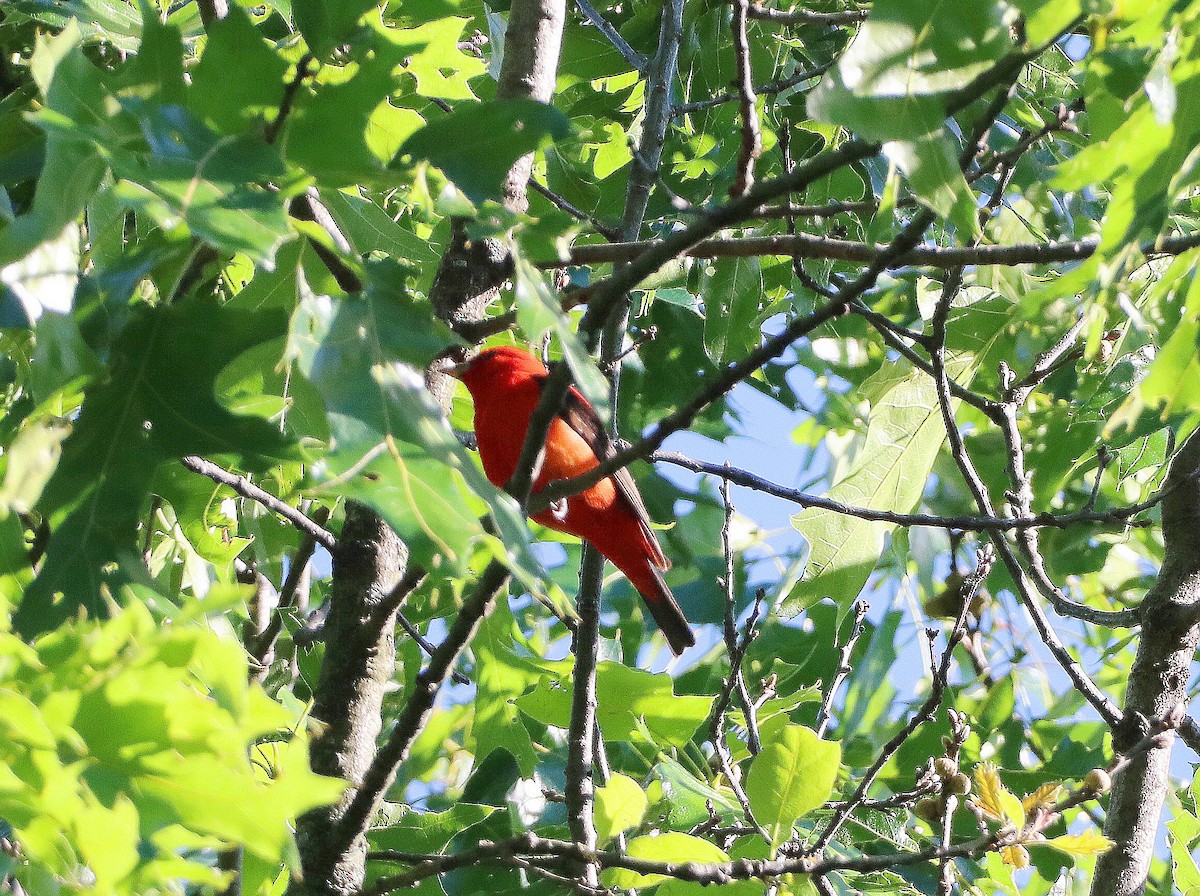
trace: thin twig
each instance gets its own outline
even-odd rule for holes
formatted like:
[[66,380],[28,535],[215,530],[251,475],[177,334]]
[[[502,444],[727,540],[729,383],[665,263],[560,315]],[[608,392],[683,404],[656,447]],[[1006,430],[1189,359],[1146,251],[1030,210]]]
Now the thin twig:
[[[373,610],[371,619],[367,623],[368,627],[374,628],[393,618],[426,655],[432,657],[437,647],[422,634],[412,621],[406,617],[401,608],[406,600],[425,581],[427,574],[423,567],[411,563],[406,570],[405,574],[388,595]],[[458,684],[470,684],[470,678],[456,668],[451,674],[452,681]]]
[[849,799],[836,810],[833,817],[807,851],[811,855],[815,855],[827,846],[844,823],[861,803],[875,779],[896,751],[936,712],[947,684],[953,651],[964,633],[971,600],[989,573],[994,560],[994,553],[987,549],[980,549],[976,568],[964,582],[964,601],[958,617],[947,636],[947,643],[939,664],[935,667],[932,678],[930,695],[917,712],[910,717],[904,727],[887,742],[861,780]]
[[746,30],[747,12],[751,0],[733,0],[732,26],[737,76],[736,80],[741,122],[741,139],[736,176],[729,195],[736,197],[745,195],[754,183],[754,164],[762,152],[761,134],[756,106],[757,100],[751,73],[750,58],[750,48]]
[[[1030,264],[1054,264],[1085,260],[1091,257],[1099,246],[1098,236],[1084,239],[1041,243],[958,247],[916,246],[889,259],[889,269],[916,266],[947,268],[968,265],[1015,266]],[[784,256],[870,263],[887,251],[888,247],[809,234],[710,239],[696,242],[678,253],[684,257],[706,259],[733,257]],[[670,239],[572,246],[566,264],[591,265],[629,261],[668,243]],[[1147,258],[1176,256],[1200,246],[1200,233],[1170,237],[1143,244],[1139,249]],[[542,267],[561,267],[563,260],[537,262]]]
[[604,35],[632,69],[640,73],[646,70],[648,61],[645,56],[639,53],[630,46],[611,23],[606,20],[587,0],[576,0],[576,5],[591,24]]
[[695,459],[677,452],[656,451],[646,459],[671,464],[691,471],[729,480],[735,484],[792,502],[803,508],[816,508],[871,521],[886,522],[901,526],[984,532],[997,531],[1018,531],[1034,528],[1048,528],[1063,529],[1086,523],[1118,523],[1127,526],[1129,519],[1158,505],[1167,493],[1162,489],[1143,502],[1101,511],[1087,510],[1058,514],[1047,512],[1014,517],[994,516],[944,516],[932,514],[904,513],[856,506],[774,483],[744,469]]
[[[285,612],[294,606],[298,591],[318,542],[312,533],[304,532],[279,593],[279,600],[270,620],[250,651],[250,656],[256,665],[262,666],[272,651],[282,631]],[[311,519],[314,524],[323,527],[330,517],[330,510],[325,507],[319,507],[312,515]]]
[[783,11],[762,6],[756,3],[750,6],[749,14],[751,18],[783,26],[806,25],[821,25],[834,26],[855,24],[865,19],[869,10],[848,10],[840,12],[823,13],[803,9],[788,11]]
[[[981,511],[988,515],[995,515],[990,497],[966,450],[955,420],[945,364],[946,323],[952,299],[961,281],[961,267],[946,280],[931,321],[935,342],[931,354],[939,403],[952,456]],[[993,532],[990,539],[1017,586],[1018,595],[1032,618],[1041,638],[1082,696],[1091,704],[1106,723],[1115,726],[1123,716],[1115,703],[1094,684],[1079,664],[1071,656],[1053,629],[1031,591],[1029,580],[1010,546],[1001,533]]]
[[228,486],[241,496],[254,501],[281,516],[302,532],[312,536],[316,541],[328,550],[332,550],[337,542],[333,534],[297,509],[252,483],[249,479],[230,472],[216,464],[197,456],[184,456],[180,462],[185,468],[209,478],[218,483]]
[[840,646],[838,667],[826,687],[816,721],[816,731],[819,737],[824,737],[831,718],[831,711],[836,693],[847,677],[852,672],[851,657],[856,643],[865,630],[865,621],[868,605],[864,600],[855,601],[853,609],[854,620],[850,634]]
[[559,209],[580,220],[590,224],[595,231],[607,239],[618,239],[621,233],[618,229],[606,224],[597,218],[585,212],[560,195],[531,177],[529,187],[544,197]]
[[[725,723],[731,695],[737,693],[747,719],[752,755],[759,752],[757,725],[749,725],[752,705],[746,688],[742,667],[745,651],[740,648],[735,622],[736,598],[734,553],[730,532],[734,506],[730,499],[728,482],[723,480],[721,488],[724,515],[721,533],[722,549],[725,560],[725,573],[721,583],[725,594],[724,609],[724,638],[730,661],[730,670],[714,708],[709,727],[709,735],[722,772],[742,809],[746,823],[769,841],[768,831],[756,820],[748,797],[742,785],[740,771],[735,768],[725,737]],[[747,630],[754,630],[751,624]]]
[[[758,96],[774,96],[808,81],[822,76],[832,66],[832,62],[796,72],[792,75],[759,85],[753,87],[753,92]],[[739,93],[727,91],[705,99],[675,105],[672,111],[672,117],[680,117],[713,108],[739,99]]]
[[[926,334],[919,334],[898,325],[885,316],[877,313],[860,301],[852,305],[852,310],[867,321],[881,336],[886,344],[900,354],[914,366],[932,376],[932,368],[929,362],[904,341],[910,339],[928,349],[930,340]],[[991,419],[998,413],[998,403],[963,386],[955,381],[951,381],[950,385],[953,396],[976,408]]]

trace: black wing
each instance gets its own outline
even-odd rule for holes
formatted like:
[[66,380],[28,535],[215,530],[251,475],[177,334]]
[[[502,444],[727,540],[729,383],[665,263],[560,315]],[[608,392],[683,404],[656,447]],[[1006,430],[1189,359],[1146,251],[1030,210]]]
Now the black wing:
[[[615,455],[615,449],[598,414],[590,403],[575,387],[571,387],[564,401],[561,417],[572,429],[584,439],[601,461]],[[622,468],[612,475],[619,497],[635,515],[653,553],[651,558],[654,565],[663,570],[670,569],[670,563],[664,555],[651,527],[648,512],[633,480],[627,469]]]

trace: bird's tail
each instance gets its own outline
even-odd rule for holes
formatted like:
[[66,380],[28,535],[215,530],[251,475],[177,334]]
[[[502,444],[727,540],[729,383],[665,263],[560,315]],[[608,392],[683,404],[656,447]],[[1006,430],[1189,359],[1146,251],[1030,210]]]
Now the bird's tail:
[[695,638],[687,620],[659,570],[649,563],[645,563],[644,568],[639,570],[637,576],[629,578],[643,598],[647,608],[665,637],[673,653],[677,656],[695,644]]

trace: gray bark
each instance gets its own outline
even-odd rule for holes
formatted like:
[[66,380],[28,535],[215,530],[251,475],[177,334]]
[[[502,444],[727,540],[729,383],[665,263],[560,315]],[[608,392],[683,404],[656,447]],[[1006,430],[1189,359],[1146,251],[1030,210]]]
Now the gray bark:
[[[313,770],[358,784],[376,756],[382,724],[382,696],[395,668],[394,613],[372,624],[373,611],[403,577],[406,551],[397,535],[367,508],[350,502],[335,556],[334,581],[325,633],[326,651],[312,715],[328,727],[311,744],[310,756]],[[553,92],[565,13],[564,0],[513,0],[498,93],[501,98],[529,97],[548,102]],[[492,240],[470,242],[461,223],[456,224],[452,242],[442,259],[430,296],[436,315],[455,328],[484,319],[486,307],[512,272],[512,259],[503,243]],[[348,849],[341,849],[335,829],[357,791],[353,785],[338,804],[311,812],[301,819],[298,830],[306,892],[315,896],[348,896],[360,889],[365,876],[367,846],[364,831],[359,832]],[[505,201],[514,210],[524,210],[532,157],[517,161],[505,184]],[[427,377],[433,396],[445,405],[449,400],[451,381],[440,373]]]
[[[399,538],[373,511],[351,501],[336,549],[329,614],[325,627],[325,654],[314,698],[313,717],[325,726],[310,744],[310,763],[315,772],[359,784],[374,758],[382,723],[382,701],[395,666],[394,611],[382,620],[374,619],[379,604],[386,599],[403,574],[407,550]],[[366,838],[361,831],[347,852],[331,851],[332,833],[355,792],[352,786],[338,803],[309,812],[298,821],[298,837],[307,894],[346,896],[360,889],[365,876]]]
[[[1140,607],[1142,626],[1138,653],[1130,673],[1123,720],[1114,734],[1114,747],[1118,752],[1129,748],[1142,738],[1146,719],[1166,717],[1187,700],[1187,685],[1200,631],[1200,456],[1200,431],[1191,435],[1173,460],[1165,486],[1169,490],[1162,504],[1165,556],[1158,578]],[[1145,891],[1162,809],[1170,784],[1169,764],[1174,737],[1169,734],[1163,745],[1138,756],[1114,781],[1104,832],[1116,845],[1098,860],[1091,890],[1092,896],[1139,896]]]

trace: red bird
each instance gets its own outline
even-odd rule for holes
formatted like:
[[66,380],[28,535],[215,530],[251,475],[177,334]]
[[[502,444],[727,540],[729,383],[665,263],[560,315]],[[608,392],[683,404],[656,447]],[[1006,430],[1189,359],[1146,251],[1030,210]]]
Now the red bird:
[[[652,530],[646,508],[628,471],[624,469],[566,500],[565,507],[554,507],[533,515],[533,519],[547,527],[585,539],[618,568],[637,589],[676,656],[695,643],[693,633],[661,573],[670,567]],[[451,371],[465,384],[474,399],[476,437],[484,471],[492,483],[502,487],[515,471],[531,417],[540,400],[549,371],[539,359],[516,346],[487,349]],[[614,450],[598,414],[582,394],[572,386],[548,432],[545,453],[532,488],[534,495],[552,481],[571,478],[593,469]]]

